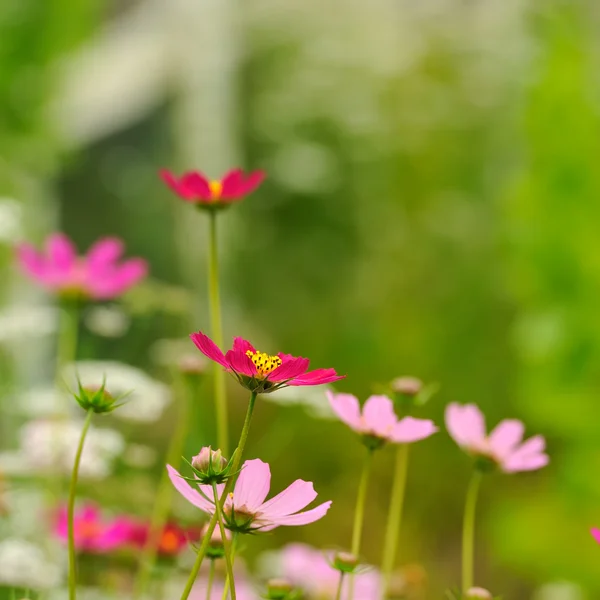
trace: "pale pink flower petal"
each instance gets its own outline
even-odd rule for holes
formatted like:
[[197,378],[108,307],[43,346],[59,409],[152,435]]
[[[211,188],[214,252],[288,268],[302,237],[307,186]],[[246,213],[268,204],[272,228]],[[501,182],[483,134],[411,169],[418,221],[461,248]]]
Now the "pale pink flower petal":
[[522,422],[514,419],[508,419],[501,422],[491,433],[489,437],[489,442],[490,448],[493,454],[500,458],[504,457],[510,453],[522,440],[524,433],[524,426]]
[[167,465],[168,476],[176,489],[182,496],[192,504],[204,511],[212,514],[214,511],[214,505],[201,495],[199,491],[192,488],[190,484],[183,479],[176,469],[174,469],[171,465]]
[[286,516],[277,517],[272,519],[273,523],[278,525],[293,526],[298,526],[312,523],[324,517],[333,502],[328,501],[308,511]]
[[269,491],[271,476],[270,469],[268,464],[259,459],[245,461],[235,485],[234,494],[234,499],[235,507],[245,507],[247,511],[253,513],[257,511],[264,501]]
[[263,504],[260,508],[261,516],[269,520],[294,513],[304,508],[309,504],[316,499],[317,495],[312,482],[307,482],[300,479],[295,481],[287,488]]
[[359,401],[356,397],[350,394],[340,393],[332,393],[329,389],[326,393],[330,404],[334,411],[341,420],[354,430],[358,432],[362,432],[362,427]]
[[439,430],[431,420],[419,419],[409,417],[405,417],[397,423],[393,430],[391,437],[392,441],[399,443],[410,443],[424,439],[436,433]]
[[362,411],[362,420],[367,431],[381,437],[386,437],[390,434],[396,423],[397,419],[391,399],[386,396],[380,395],[373,395],[367,399]]
[[475,447],[480,447],[484,444],[486,437],[484,417],[476,406],[472,404],[462,406],[456,403],[452,403],[447,407],[445,416],[447,429],[450,434],[459,446],[468,448]]
[[549,457],[545,454],[530,454],[523,456],[510,456],[503,462],[502,467],[503,471],[510,473],[525,471],[531,471],[540,469],[546,466],[549,462]]

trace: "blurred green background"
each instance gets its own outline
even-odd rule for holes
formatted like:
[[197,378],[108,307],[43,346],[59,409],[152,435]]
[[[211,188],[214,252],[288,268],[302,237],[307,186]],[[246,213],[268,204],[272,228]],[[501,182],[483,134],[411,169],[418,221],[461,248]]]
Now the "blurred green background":
[[[65,230],[83,250],[101,235],[117,234],[126,239],[129,253],[148,257],[153,281],[128,303],[133,325],[122,339],[102,338],[82,326],[81,357],[122,360],[160,374],[148,350],[154,340],[209,327],[205,283],[206,217],[178,201],[157,178],[158,168],[201,169],[216,178],[233,165],[266,169],[269,177],[259,191],[220,218],[225,336],[244,335],[264,351],[285,351],[310,357],[313,364],[349,374],[338,388],[365,396],[396,376],[409,374],[440,383],[441,391],[421,413],[441,424],[448,401],[478,402],[492,425],[505,416],[524,419],[529,433],[543,433],[548,439],[551,466],[538,473],[488,479],[479,510],[477,582],[512,599],[530,599],[542,583],[566,580],[581,585],[581,594],[564,598],[596,598],[600,592],[600,550],[589,535],[590,525],[600,525],[599,433],[600,339],[600,168],[600,10],[594,0],[422,0],[251,0],[3,1],[0,5],[0,250],[3,315],[41,299],[12,266],[12,245],[25,238],[38,243],[52,230]],[[247,453],[272,463],[275,490],[297,477],[314,480],[321,497],[334,499],[334,509],[321,524],[249,540],[249,554],[296,539],[324,546],[348,544],[361,447],[341,423],[314,418],[302,408],[260,402]],[[461,515],[470,465],[443,431],[412,452],[401,561],[422,563],[430,573],[430,598],[439,598],[444,587],[458,583]],[[51,371],[52,345],[32,353],[26,338],[5,335],[1,342],[3,389],[33,385]],[[391,456],[388,450],[377,461],[366,524],[365,557],[377,565],[383,538]],[[164,450],[173,424],[170,414],[150,431],[139,433]],[[243,392],[231,386],[232,433],[240,426],[246,401]],[[212,406],[205,393],[201,437],[197,445],[212,440]],[[146,515],[151,508],[151,481],[135,506]]]

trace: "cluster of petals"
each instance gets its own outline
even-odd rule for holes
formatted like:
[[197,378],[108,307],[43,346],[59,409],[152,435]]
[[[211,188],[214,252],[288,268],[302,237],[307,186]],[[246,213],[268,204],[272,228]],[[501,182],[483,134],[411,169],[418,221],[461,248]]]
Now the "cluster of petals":
[[237,376],[239,382],[245,387],[258,393],[265,393],[279,389],[284,386],[309,386],[330,383],[343,378],[333,368],[324,368],[308,371],[309,359],[281,353],[274,356],[268,356],[256,351],[251,343],[239,337],[234,338],[233,348],[224,354],[210,338],[201,332],[190,334],[192,340],[197,347],[205,356],[221,365],[227,371]]
[[16,249],[18,262],[25,274],[46,289],[54,293],[101,300],[114,298],[122,294],[145,277],[148,270],[146,261],[140,258],[135,258],[119,261],[125,249],[123,242],[116,238],[105,238],[98,241],[91,247],[86,256],[78,256],[75,246],[64,234],[57,233],[52,235],[47,239],[44,252],[40,252],[28,243],[19,244]]
[[[186,529],[175,523],[166,523],[159,535],[156,548],[159,555],[164,556],[175,556],[181,553],[190,543],[198,540],[200,536],[200,529]],[[151,534],[151,525],[147,522],[139,522],[131,521],[130,526],[129,540],[135,548],[140,549],[144,548]]]
[[[281,575],[296,587],[302,590],[311,598],[334,598],[339,584],[340,572],[332,567],[332,557],[328,557],[323,551],[301,543],[292,543],[283,548],[279,556]],[[354,574],[354,599],[359,600],[381,600],[381,578],[379,573],[375,570],[370,569]],[[349,578],[346,577],[342,591],[341,600],[348,600],[349,589],[348,591]]]
[[[269,465],[257,458],[244,463],[232,493],[226,499],[224,505],[224,513],[232,519],[243,518],[248,524],[246,530],[257,531],[269,531],[281,526],[299,526],[312,523],[324,517],[331,505],[331,500],[304,512],[300,512],[316,499],[317,495],[311,482],[296,480],[286,489],[269,500],[265,501],[270,489],[271,474]],[[214,494],[210,485],[198,485],[199,490],[192,487],[172,466],[167,465],[169,477],[177,491],[194,506],[211,515],[215,513],[215,504],[210,500]],[[217,486],[219,496],[223,493],[225,483]]]
[[342,421],[359,434],[394,443],[410,443],[424,439],[435,433],[438,429],[433,422],[429,420],[406,417],[399,420],[395,413],[392,400],[386,396],[380,395],[374,395],[368,398],[361,410],[359,401],[354,395],[343,393],[333,393],[327,390],[327,396],[332,409]]
[[446,426],[450,435],[461,448],[470,454],[490,460],[506,473],[537,470],[547,465],[550,457],[545,453],[545,440],[540,434],[523,441],[525,426],[520,420],[509,419],[501,421],[491,433],[487,435],[484,415],[476,405],[472,404],[462,405],[453,402],[447,407],[445,415]]
[[211,180],[199,171],[189,171],[178,177],[168,170],[161,170],[160,175],[164,182],[179,196],[185,201],[203,205],[230,204],[240,200],[257,189],[264,179],[266,174],[262,171],[255,171],[245,175],[241,169],[235,169],[228,172],[220,180]]

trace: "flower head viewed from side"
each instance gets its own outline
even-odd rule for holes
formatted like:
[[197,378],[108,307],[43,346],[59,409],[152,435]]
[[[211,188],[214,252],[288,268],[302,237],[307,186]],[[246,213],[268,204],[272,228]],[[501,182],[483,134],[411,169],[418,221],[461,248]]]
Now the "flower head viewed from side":
[[[287,488],[276,496],[265,502],[270,486],[271,472],[268,464],[258,459],[245,461],[233,491],[226,499],[223,509],[227,527],[233,531],[245,533],[261,531],[270,531],[280,526],[298,526],[312,523],[324,517],[331,505],[331,500],[303,512],[299,512],[316,499],[317,495],[311,482],[296,480]],[[168,473],[173,485],[184,498],[203,511],[212,515],[215,511],[215,504],[209,500],[213,493],[211,486],[199,485],[200,491],[191,486],[173,467],[167,465]],[[218,489],[219,495],[223,493],[225,484],[219,484]]]
[[481,466],[496,466],[505,473],[536,470],[548,465],[549,458],[545,451],[545,439],[539,435],[533,437],[523,442],[524,426],[521,421],[510,419],[500,422],[491,433],[487,436],[484,416],[477,406],[472,404],[464,405],[453,403],[447,407],[445,415],[446,424],[449,434],[463,450],[479,459]]
[[140,258],[134,258],[119,262],[124,250],[123,242],[116,238],[104,238],[95,243],[85,256],[78,256],[73,243],[63,234],[58,233],[50,236],[46,243],[44,252],[38,252],[32,245],[24,243],[17,246],[17,260],[23,272],[47,290],[65,297],[104,300],[119,296],[136,284],[146,276],[148,269],[146,261]]
[[265,173],[261,171],[255,171],[245,175],[241,169],[235,169],[228,172],[220,180],[211,180],[202,173],[197,171],[186,172],[179,178],[167,170],[161,170],[160,175],[164,182],[179,196],[185,201],[192,203],[204,208],[224,207],[241,200],[246,196],[255,191],[265,178]]
[[333,368],[319,369],[308,371],[309,359],[280,353],[272,356],[258,351],[247,341],[239,337],[234,338],[233,348],[224,354],[210,338],[201,332],[197,332],[190,335],[193,342],[204,355],[221,365],[227,371],[235,375],[241,385],[255,393],[269,393],[287,386],[309,386],[330,383],[346,377],[338,375]]
[[410,443],[424,439],[435,433],[438,429],[433,422],[429,420],[406,417],[399,420],[395,413],[392,400],[386,396],[375,395],[368,398],[361,410],[360,404],[357,398],[350,394],[328,392],[327,395],[330,405],[339,418],[352,429],[361,435],[367,445],[377,447],[385,442],[398,443]]

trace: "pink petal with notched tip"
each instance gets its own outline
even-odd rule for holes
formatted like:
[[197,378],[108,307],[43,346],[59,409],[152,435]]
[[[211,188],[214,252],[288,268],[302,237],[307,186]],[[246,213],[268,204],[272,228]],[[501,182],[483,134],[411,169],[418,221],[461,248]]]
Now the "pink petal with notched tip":
[[524,433],[524,426],[522,422],[514,419],[508,419],[499,423],[489,436],[489,446],[493,454],[500,459],[509,455],[522,440]]
[[362,419],[366,431],[382,437],[387,437],[391,432],[397,421],[397,417],[394,411],[392,400],[386,396],[380,395],[373,395],[367,399],[362,411]]
[[225,359],[232,370],[239,374],[248,376],[249,377],[254,377],[257,375],[257,371],[256,367],[250,358],[244,352],[232,350],[229,350],[225,355]]
[[92,273],[96,270],[111,268],[115,266],[114,263],[120,258],[124,251],[124,244],[119,238],[104,238],[93,244],[86,256],[86,263],[88,268]]
[[446,426],[449,433],[459,446],[469,448],[475,448],[485,446],[486,442],[485,425],[484,418],[481,412],[475,405],[471,404],[462,406],[456,403],[451,403],[446,409],[445,416]]
[[317,498],[317,494],[314,489],[313,483],[299,479],[295,481],[287,488],[263,504],[259,509],[261,517],[267,520],[291,514],[301,510]]
[[268,380],[274,382],[280,382],[292,379],[306,372],[310,363],[309,359],[301,357],[296,357],[281,363],[281,365],[268,374]]
[[338,375],[335,370],[331,368],[325,369],[316,369],[303,374],[288,382],[288,385],[293,386],[301,386],[318,385],[335,382],[346,377],[345,375]]
[[328,390],[326,394],[332,409],[340,419],[342,421],[354,430],[358,432],[362,432],[363,428],[361,423],[360,406],[358,399],[354,396],[350,394],[334,393]]
[[431,420],[422,419],[418,419],[410,417],[405,417],[396,424],[390,436],[391,441],[398,443],[412,443],[429,437],[439,430]]
[[182,496],[192,504],[205,512],[212,514],[215,508],[213,504],[203,497],[199,492],[190,486],[171,465],[167,465],[168,476],[176,489]]
[[250,513],[255,513],[263,503],[269,491],[270,487],[271,474],[269,465],[259,459],[245,461],[235,485],[233,501],[235,506],[240,507],[245,507]]
[[530,454],[523,456],[510,456],[502,463],[501,467],[504,472],[511,473],[525,471],[530,471],[537,470],[546,466],[549,462],[549,457],[545,454],[541,453],[539,454]]
[[278,517],[272,519],[273,524],[285,526],[297,526],[304,525],[315,522],[325,516],[330,507],[332,502],[328,501],[308,511],[286,516]]
[[222,352],[210,338],[201,332],[191,333],[190,337],[193,342],[202,353],[210,359],[220,364],[225,368],[229,368],[229,364]]
[[68,272],[75,266],[77,259],[76,249],[70,240],[64,234],[53,234],[48,239],[46,245],[46,250],[49,263],[56,271],[63,273]]
[[248,341],[240,337],[234,337],[233,345],[232,350],[236,352],[240,352],[245,354],[248,351],[255,353],[256,351],[252,344]]

